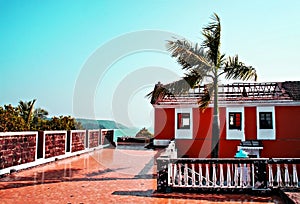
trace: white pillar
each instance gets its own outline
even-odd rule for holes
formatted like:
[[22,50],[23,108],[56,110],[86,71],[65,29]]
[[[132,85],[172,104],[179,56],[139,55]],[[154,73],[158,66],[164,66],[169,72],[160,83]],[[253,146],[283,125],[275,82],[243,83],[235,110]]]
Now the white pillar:
[[206,164],[206,177],[205,178],[206,182],[206,186],[209,186],[209,164]]
[[172,169],[172,163],[169,163],[168,166],[168,176],[167,174],[168,178],[168,186],[172,185],[171,181],[173,180]]
[[196,164],[192,163],[192,185],[194,188],[195,184],[195,165]]
[[199,185],[201,188],[203,179],[202,170],[202,164],[199,164],[198,168],[199,166]]
[[231,174],[230,165],[232,164],[227,164],[227,176],[226,181],[227,179],[227,187],[231,187]]
[[179,172],[179,182],[178,183],[180,187],[182,184],[182,176],[181,165],[179,162],[178,166]]
[[284,174],[284,180],[285,186],[289,186],[290,181],[288,169],[288,164],[284,164],[285,173]]
[[234,184],[236,188],[238,185],[238,164],[234,164],[234,168],[235,166],[234,171]]
[[296,187],[298,187],[298,180],[297,170],[296,166],[297,168],[296,164],[293,164],[293,185]]
[[216,164],[212,164],[213,170],[213,175],[212,180],[214,188],[216,185],[217,178],[216,173]]
[[277,179],[276,177],[278,185],[278,186],[282,186],[282,180],[281,175],[280,164],[277,164],[277,174],[276,175]]
[[187,186],[188,184],[188,166],[187,162],[184,166],[184,185]]
[[269,177],[268,175],[269,179],[269,186],[272,187],[273,187],[273,183],[274,181],[273,177],[272,164],[268,164],[268,171]]
[[246,181],[247,183],[247,187],[250,187],[251,185],[251,177],[250,164],[247,164],[247,177]]
[[176,185],[177,169],[177,164],[174,164],[173,167],[173,179],[172,177],[173,181],[173,185]]
[[220,187],[223,187],[224,183],[224,179],[223,168],[223,164],[220,164]]
[[244,164],[239,164],[239,173],[240,173],[239,178],[240,182],[239,180],[239,186],[242,187],[243,187],[244,179]]

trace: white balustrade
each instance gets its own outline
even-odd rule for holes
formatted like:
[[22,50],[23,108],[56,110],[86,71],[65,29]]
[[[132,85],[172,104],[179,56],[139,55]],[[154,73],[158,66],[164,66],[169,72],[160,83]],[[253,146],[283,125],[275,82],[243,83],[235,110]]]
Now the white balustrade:
[[[278,162],[266,163],[267,173],[264,173],[264,170],[259,168],[255,163],[247,162],[242,161],[238,163],[234,162],[230,163],[230,160],[225,162],[219,163],[217,161],[209,162],[205,159],[203,163],[196,162],[194,163],[190,163],[184,162],[179,162],[169,163],[167,173],[168,173],[167,180],[168,186],[187,188],[185,187],[208,188],[278,188],[282,187],[287,188],[299,188],[299,184],[297,168],[297,164],[292,164],[289,160],[289,163]],[[264,178],[261,176],[266,176],[267,183],[265,184],[264,180],[256,180]],[[205,184],[202,183],[204,179]],[[225,171],[227,175],[224,175]]]

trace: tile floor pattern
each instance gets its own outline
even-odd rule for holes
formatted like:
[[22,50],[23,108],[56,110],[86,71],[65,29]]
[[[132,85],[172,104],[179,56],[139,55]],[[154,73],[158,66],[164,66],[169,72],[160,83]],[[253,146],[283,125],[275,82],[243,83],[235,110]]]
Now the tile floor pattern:
[[0,203],[11,203],[15,204],[22,203],[97,203],[221,203],[264,203],[268,202],[273,203],[281,203],[279,198],[275,197],[259,197],[243,195],[229,195],[185,194],[176,193],[168,194],[159,194],[155,192],[156,186],[156,180],[153,176],[156,172],[156,168],[154,162],[158,152],[137,147],[132,148],[124,147],[115,149],[104,149],[67,159],[62,160],[45,165],[21,171],[10,175],[0,179]]

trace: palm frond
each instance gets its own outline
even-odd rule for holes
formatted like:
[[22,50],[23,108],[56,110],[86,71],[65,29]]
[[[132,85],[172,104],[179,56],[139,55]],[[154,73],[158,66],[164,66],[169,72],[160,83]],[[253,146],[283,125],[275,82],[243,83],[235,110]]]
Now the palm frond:
[[213,62],[215,67],[218,67],[220,56],[220,46],[221,32],[221,28],[220,19],[217,14],[215,14],[211,17],[212,21],[213,22],[209,23],[205,28],[204,26],[202,33],[205,39],[202,44],[202,45],[204,48],[208,48],[207,53],[209,57],[212,61]]
[[200,65],[209,69],[211,66],[209,59],[208,59],[204,49],[196,43],[194,46],[189,42],[186,40],[176,40],[174,41],[168,41],[166,47],[167,45],[167,49],[171,54],[171,56],[177,59],[178,63],[182,65],[184,70],[185,69],[190,69],[196,67],[194,66],[198,67]]
[[190,70],[190,71],[184,74],[186,75],[182,78],[188,83],[189,87],[189,88],[193,88],[197,85],[200,84],[204,76],[200,74],[201,73],[197,70],[193,69],[194,70]]
[[174,97],[174,93],[173,95],[167,88],[162,85],[162,84],[159,83],[155,85],[154,90],[146,95],[146,97],[151,98],[151,104],[156,104],[156,102],[163,98],[167,96],[168,97]]
[[207,108],[211,101],[211,98],[213,94],[213,84],[208,84],[206,85],[205,86],[204,95],[198,100],[198,104],[200,109],[204,110],[203,111]]
[[171,95],[175,95],[179,96],[184,94],[188,92],[191,87],[190,84],[190,82],[192,86],[193,85],[192,80],[192,79],[188,77],[188,79],[190,79],[189,83],[185,78],[183,78],[177,81],[164,85],[164,87],[168,90]]
[[257,74],[255,68],[254,68],[251,66],[247,66],[243,63],[238,60],[238,56],[237,55],[233,57],[229,57],[226,63],[225,64],[224,72],[226,80],[227,79],[236,79],[245,80],[254,79],[256,82],[257,78]]

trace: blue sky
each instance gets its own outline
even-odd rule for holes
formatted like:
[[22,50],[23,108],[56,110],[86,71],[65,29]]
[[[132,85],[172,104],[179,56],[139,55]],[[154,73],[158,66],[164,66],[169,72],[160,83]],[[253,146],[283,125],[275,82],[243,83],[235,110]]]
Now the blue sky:
[[[300,70],[298,65],[300,41],[300,0],[247,0],[243,1],[235,0],[220,1],[214,0],[186,0],[150,0],[140,1],[128,0],[124,1],[110,0],[84,0],[41,1],[25,0],[0,0],[0,77],[0,105],[9,104],[17,105],[19,100],[28,100],[37,99],[36,106],[44,108],[49,111],[51,115],[69,115],[81,117],[116,120],[130,126],[149,127],[153,125],[153,110],[148,100],[143,97],[149,92],[157,81],[165,83],[178,79],[182,73],[179,66],[163,49],[165,41],[155,42],[151,35],[151,29],[164,34],[166,32],[183,37],[194,42],[202,42],[201,28],[208,23],[211,15],[215,12],[220,16],[222,25],[222,52],[231,55],[239,54],[241,60],[257,69],[259,81],[276,81],[299,80]],[[89,62],[98,53],[104,53],[97,59],[110,59],[114,54],[118,57],[105,64],[101,61],[94,66],[98,69],[88,72],[84,82],[87,89],[89,84],[94,84],[92,90],[88,89],[83,93],[78,94],[78,82]],[[136,48],[134,44],[142,44],[141,40],[158,49]],[[73,109],[79,105],[93,106],[89,111]],[[85,103],[86,95],[90,91],[92,103]],[[138,38],[130,38],[133,33],[143,31]],[[131,52],[126,51],[125,46],[132,47]],[[108,51],[102,52],[105,47]]]

